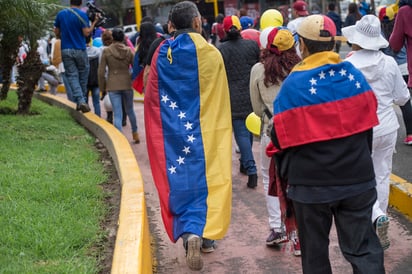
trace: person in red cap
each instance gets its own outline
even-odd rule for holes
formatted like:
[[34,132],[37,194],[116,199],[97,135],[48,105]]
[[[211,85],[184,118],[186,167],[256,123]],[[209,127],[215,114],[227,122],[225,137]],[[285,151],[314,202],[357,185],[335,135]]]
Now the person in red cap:
[[223,26],[226,33],[226,37],[218,48],[222,55],[226,70],[230,93],[231,111],[233,132],[237,144],[240,150],[240,172],[248,175],[247,187],[252,188],[257,188],[257,170],[252,150],[253,136],[248,130],[245,125],[246,117],[253,111],[250,99],[249,83],[251,67],[259,61],[260,50],[256,41],[243,39],[240,32],[242,28],[239,18],[234,15],[231,16],[226,16],[223,21]]
[[294,19],[290,21],[287,25],[287,27],[292,33],[296,33],[298,27],[302,20],[309,15],[308,6],[306,2],[301,0],[295,1],[292,7],[292,14]]
[[[290,233],[288,239],[282,219],[287,214],[281,214],[280,199],[278,193],[269,193],[269,185],[271,181],[269,177],[270,171],[271,158],[267,157],[265,153],[266,148],[270,141],[270,133],[267,132],[273,113],[273,102],[280,89],[283,81],[288,75],[292,68],[301,60],[297,54],[294,46],[295,40],[291,32],[287,29],[283,27],[276,27],[271,30],[266,39],[262,39],[265,43],[262,50],[260,62],[253,66],[250,75],[250,92],[252,105],[254,113],[261,118],[262,124],[260,135],[260,154],[261,162],[260,166],[261,170],[263,187],[266,198],[266,202],[270,232],[266,240],[266,246],[278,246],[282,243],[292,240],[294,249],[294,256],[300,256],[300,249],[296,233]],[[294,232],[295,226],[289,231],[289,227],[286,227],[286,232]]]

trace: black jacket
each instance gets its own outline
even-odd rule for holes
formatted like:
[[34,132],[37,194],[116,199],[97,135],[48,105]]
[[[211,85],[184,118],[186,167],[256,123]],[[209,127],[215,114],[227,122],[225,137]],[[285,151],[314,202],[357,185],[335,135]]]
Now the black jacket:
[[249,87],[251,67],[259,61],[260,50],[256,42],[251,40],[246,40],[241,38],[239,33],[237,37],[227,40],[220,45],[219,49],[223,57],[229,85],[231,106],[232,119],[246,119],[247,115],[253,111],[250,99],[250,89]]
[[[277,160],[279,173],[282,178],[287,180],[289,185],[324,186],[351,185],[370,181],[375,178],[374,168],[371,157],[372,145],[372,129],[343,138],[340,138],[327,141],[317,142],[286,149],[275,156]],[[278,145],[276,134],[273,127],[271,136],[273,144]]]

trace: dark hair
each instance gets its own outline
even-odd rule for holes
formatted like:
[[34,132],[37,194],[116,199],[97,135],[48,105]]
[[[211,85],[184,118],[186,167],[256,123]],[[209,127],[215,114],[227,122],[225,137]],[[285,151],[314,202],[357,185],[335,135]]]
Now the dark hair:
[[192,28],[193,17],[194,18],[200,16],[197,6],[192,2],[188,1],[184,1],[178,3],[172,7],[171,21],[173,25],[177,30],[181,29],[185,29]]
[[216,22],[221,24],[222,22],[223,24],[224,16],[224,15],[220,13],[216,16]]
[[236,27],[232,26],[229,30],[229,31],[226,32],[226,39],[224,40],[232,40],[239,39],[241,36],[240,32]]
[[152,23],[148,22],[143,22],[140,26],[140,30],[139,37],[137,42],[139,55],[139,64],[145,65],[146,64],[146,60],[147,54],[152,43],[157,37],[157,34],[155,26]]
[[149,16],[146,16],[142,18],[140,24],[145,23],[143,22],[147,22],[154,23],[153,18]]
[[82,4],[82,0],[70,0],[70,5],[77,6],[81,6]]
[[362,16],[359,11],[358,5],[355,3],[350,3],[348,6],[348,14],[353,14],[355,16],[356,20],[360,20]]
[[381,23],[382,32],[383,32],[385,38],[388,40],[393,30],[394,26],[394,24],[395,20],[390,20],[386,17]]
[[124,42],[124,38],[125,36],[124,31],[120,28],[114,28],[112,31],[112,33],[113,41],[122,42]]
[[295,47],[293,47],[283,52],[279,55],[273,53],[268,49],[262,50],[260,59],[263,64],[265,69],[265,73],[264,82],[265,86],[268,87],[275,84],[278,85],[286,78],[294,66],[301,61],[300,57],[297,55]]
[[300,36],[298,37],[302,38],[308,50],[309,54],[312,54],[324,51],[332,51],[334,48],[335,44],[335,40],[333,38],[332,41],[316,41],[304,38],[305,37]]
[[328,10],[332,11],[335,10],[335,3],[331,2],[330,4],[329,2],[328,9]]

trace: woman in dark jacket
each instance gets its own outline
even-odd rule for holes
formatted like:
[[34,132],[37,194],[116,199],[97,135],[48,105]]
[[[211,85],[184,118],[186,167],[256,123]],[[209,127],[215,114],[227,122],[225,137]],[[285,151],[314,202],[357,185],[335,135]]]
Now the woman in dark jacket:
[[225,65],[229,85],[232,117],[232,125],[236,142],[240,150],[240,171],[249,176],[247,186],[254,189],[257,185],[257,171],[255,162],[252,151],[253,136],[248,130],[245,125],[246,117],[253,111],[250,98],[250,91],[249,87],[251,67],[259,61],[260,49],[255,41],[243,39],[240,34],[241,28],[240,19],[236,16],[227,16],[223,21],[223,26],[226,33],[223,43],[218,48],[222,55]]

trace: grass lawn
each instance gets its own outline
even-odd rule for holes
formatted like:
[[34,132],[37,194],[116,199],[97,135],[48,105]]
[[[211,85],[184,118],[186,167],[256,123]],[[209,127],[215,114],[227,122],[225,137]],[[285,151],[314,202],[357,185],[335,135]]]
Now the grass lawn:
[[[101,224],[109,210],[104,202],[107,197],[102,186],[107,180],[109,176],[100,159],[100,154],[95,145],[95,139],[65,111],[33,99],[31,110],[35,115],[17,116],[13,114],[0,114],[0,273],[100,273],[99,262],[103,260],[100,248],[106,236]],[[17,109],[17,94],[11,90],[6,101],[0,101],[0,110]]]

